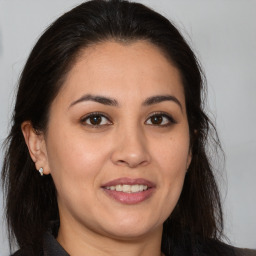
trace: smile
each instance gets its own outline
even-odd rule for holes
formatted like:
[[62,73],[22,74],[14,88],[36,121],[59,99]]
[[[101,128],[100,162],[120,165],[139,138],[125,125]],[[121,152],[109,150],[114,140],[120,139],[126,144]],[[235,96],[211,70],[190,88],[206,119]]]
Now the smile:
[[152,182],[142,178],[135,179],[124,177],[122,178],[116,179],[106,183],[101,186],[106,195],[110,198],[122,204],[127,204],[131,205],[141,203],[144,201],[148,199],[153,195],[156,190],[156,185]]
[[120,185],[112,186],[110,186],[104,187],[109,190],[121,192],[128,193],[136,193],[144,191],[148,189],[148,186],[146,185],[137,184],[135,185],[130,185],[126,184],[122,185],[118,184]]

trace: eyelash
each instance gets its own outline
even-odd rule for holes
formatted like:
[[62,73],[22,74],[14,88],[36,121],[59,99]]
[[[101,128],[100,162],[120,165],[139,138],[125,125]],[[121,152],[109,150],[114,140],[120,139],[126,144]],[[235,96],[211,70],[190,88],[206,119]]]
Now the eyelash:
[[[106,114],[99,112],[94,112],[82,117],[83,118],[79,121],[84,125],[86,126],[90,126],[93,128],[101,128],[101,127],[113,124],[109,117],[106,116]],[[153,124],[151,119],[151,124],[147,124],[149,125],[159,127],[167,127],[177,123],[172,116],[164,112],[155,112],[149,116],[145,122],[146,124],[147,122],[147,121],[154,117],[159,117],[163,118],[162,121],[165,117],[167,119],[168,123],[164,124]],[[93,117],[100,117],[102,122],[103,117],[105,119],[106,119],[107,124],[90,124],[86,123],[86,121]]]

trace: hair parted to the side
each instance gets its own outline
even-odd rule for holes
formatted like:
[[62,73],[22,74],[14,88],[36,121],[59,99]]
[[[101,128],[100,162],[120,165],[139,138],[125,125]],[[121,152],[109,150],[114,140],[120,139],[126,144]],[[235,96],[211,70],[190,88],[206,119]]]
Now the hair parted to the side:
[[[192,160],[185,179],[183,190],[177,205],[170,217],[165,221],[162,245],[162,251],[170,255],[175,245],[184,243],[184,233],[190,233],[191,243],[199,236],[206,240],[210,238],[217,239],[222,233],[222,213],[219,194],[209,157],[206,152],[209,131],[211,127],[215,130],[203,108],[203,77],[200,67],[194,54],[177,29],[164,17],[141,4],[118,0],[105,1],[101,0],[92,0],[84,3],[66,13],[58,19],[46,30],[32,50],[20,78],[16,102],[12,122],[12,127],[6,142],[6,148],[2,173],[3,187],[7,198],[6,213],[10,235],[10,240],[15,239],[20,247],[32,247],[35,253],[41,246],[42,235],[45,231],[50,220],[55,220],[59,219],[55,187],[50,174],[42,177],[35,170],[35,166],[29,154],[21,129],[22,122],[29,120],[37,132],[46,132],[49,110],[53,100],[59,92],[66,75],[70,70],[81,50],[93,44],[110,40],[114,40],[123,43],[128,43],[138,40],[146,40],[157,46],[179,70],[182,77],[186,102],[186,106],[190,132]],[[216,137],[215,146],[219,146],[218,136]]]

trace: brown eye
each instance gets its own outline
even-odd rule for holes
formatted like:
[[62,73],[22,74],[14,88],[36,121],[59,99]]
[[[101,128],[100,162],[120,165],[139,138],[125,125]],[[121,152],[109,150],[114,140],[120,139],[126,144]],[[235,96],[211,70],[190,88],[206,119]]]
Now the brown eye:
[[149,117],[145,123],[149,125],[156,126],[161,126],[159,127],[163,126],[161,127],[169,126],[176,123],[176,122],[171,116],[164,113],[156,113],[158,114],[153,114],[153,115]]
[[89,118],[90,124],[95,125],[99,125],[101,123],[102,119],[102,117],[100,116],[92,116]]
[[84,125],[98,127],[111,124],[111,123],[108,118],[103,115],[103,114],[92,113],[86,116],[87,117],[82,118],[81,123]]
[[163,119],[163,117],[161,116],[154,116],[149,119],[151,119],[151,123],[154,125],[158,125],[162,123]]

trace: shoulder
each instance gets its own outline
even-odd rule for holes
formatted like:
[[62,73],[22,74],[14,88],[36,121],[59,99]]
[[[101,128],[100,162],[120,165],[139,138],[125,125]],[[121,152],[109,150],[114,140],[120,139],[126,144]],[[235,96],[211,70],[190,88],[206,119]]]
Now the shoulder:
[[200,238],[202,239],[198,239],[195,247],[191,247],[195,249],[190,250],[193,251],[196,255],[205,256],[256,256],[256,250],[238,248],[231,245],[225,243],[219,240],[213,239],[204,239]]
[[14,254],[10,255],[12,256],[27,256],[27,254],[21,250],[16,251]]
[[[207,248],[211,248],[210,250],[211,251],[216,253],[214,254],[213,252],[213,255],[218,255],[233,256],[256,256],[256,250],[250,249],[240,248],[234,247],[232,246],[219,241],[212,241],[211,245]],[[212,251],[211,249],[213,249],[214,247],[214,250]]]
[[239,248],[234,248],[235,254],[237,256],[256,256],[256,250],[251,249]]
[[31,249],[33,248],[29,249],[31,248],[22,248],[24,249],[20,249],[10,256],[43,256],[43,251],[41,250],[37,252],[35,252]]
[[21,251],[23,250],[19,250],[17,251],[13,254],[10,256],[25,256],[24,252]]

